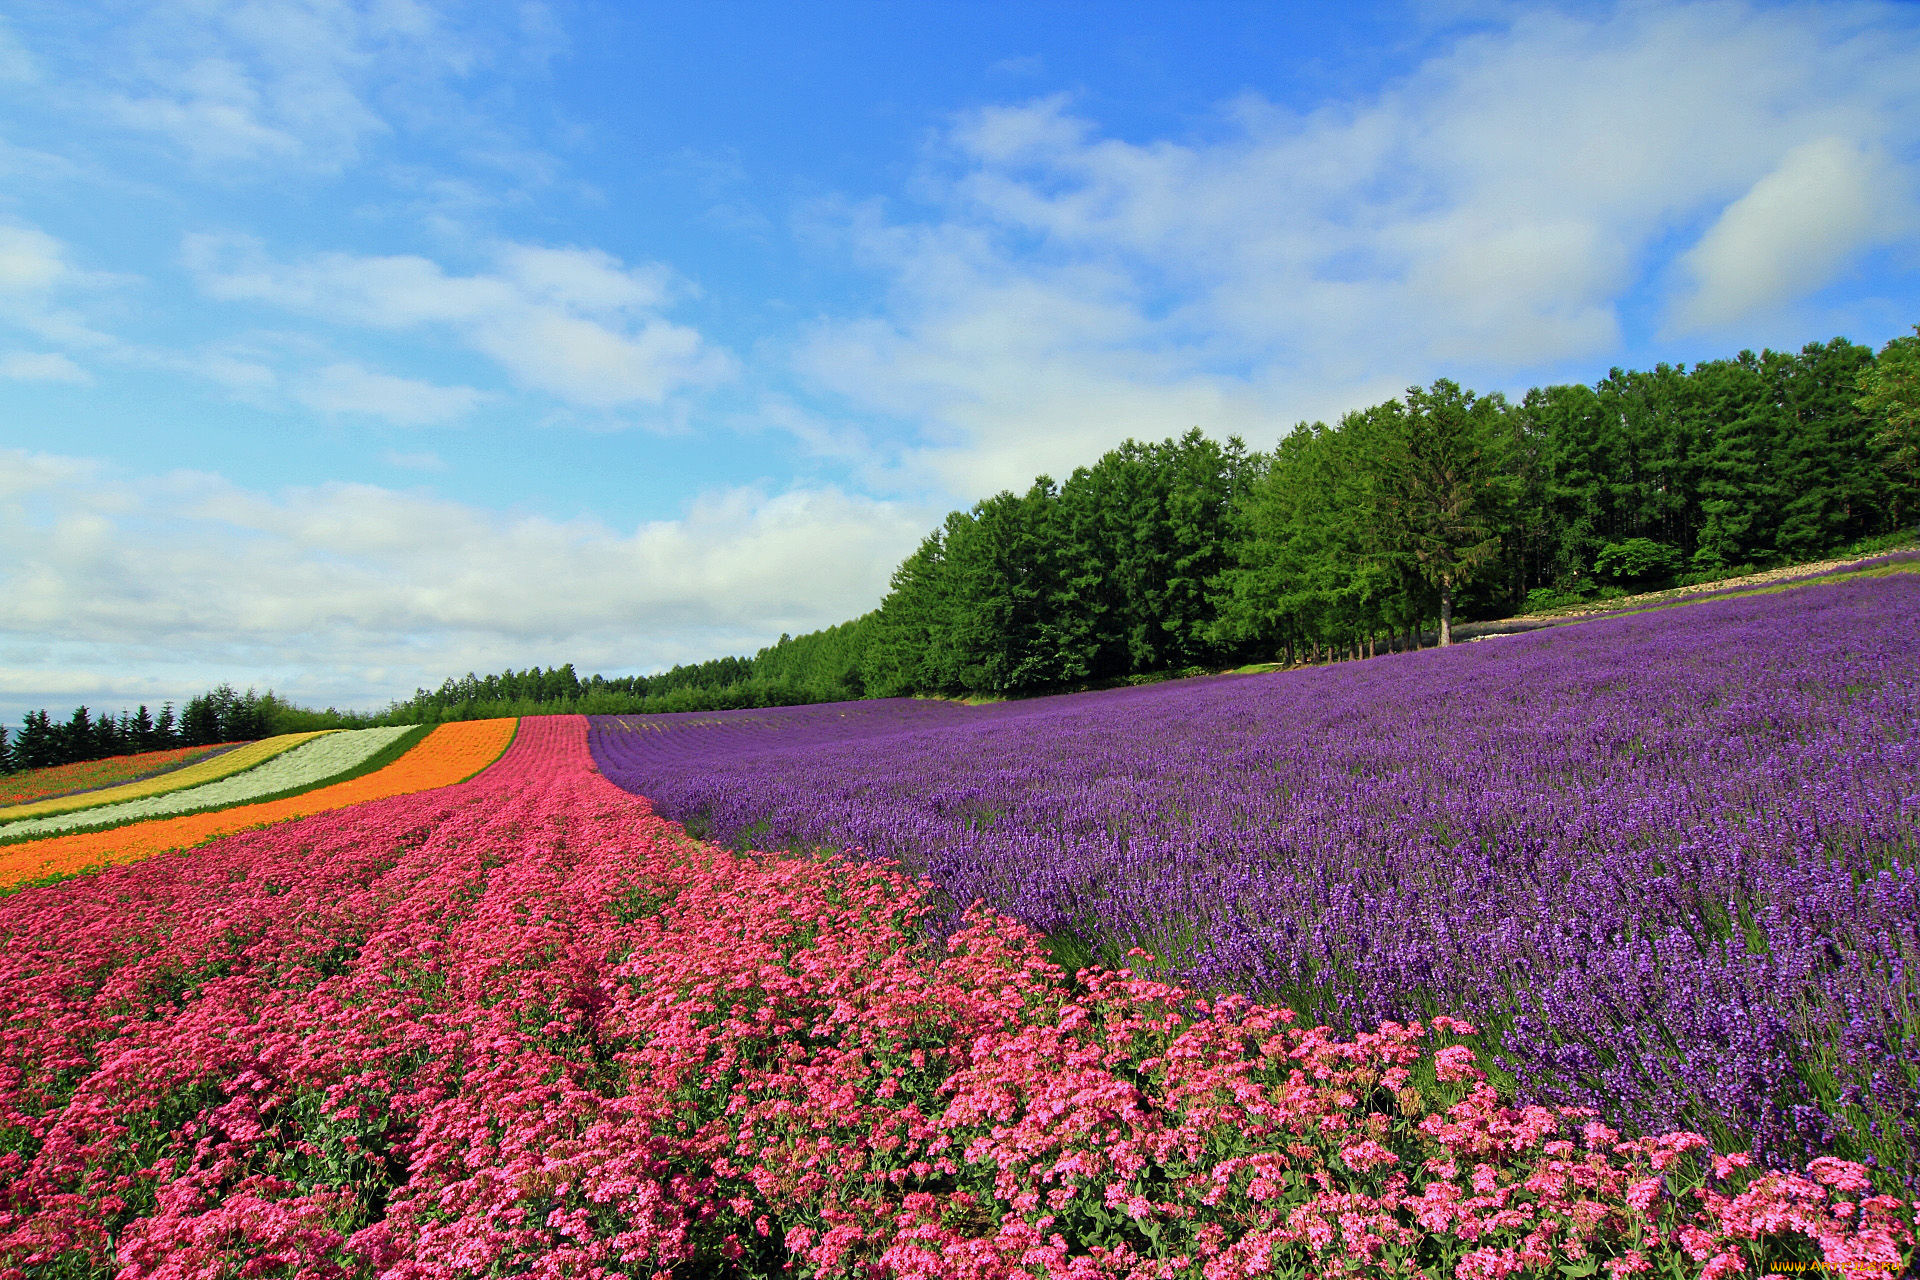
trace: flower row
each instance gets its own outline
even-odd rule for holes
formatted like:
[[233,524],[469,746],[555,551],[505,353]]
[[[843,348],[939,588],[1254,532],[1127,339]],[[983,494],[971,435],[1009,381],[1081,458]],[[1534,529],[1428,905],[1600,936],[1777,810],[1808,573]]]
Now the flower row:
[[315,731],[281,735],[241,745],[185,767],[81,794],[66,795],[0,808],[0,839],[22,830],[11,825],[16,821],[102,807],[193,789],[250,771],[333,731]]
[[1161,956],[1157,975],[1205,989],[1237,991],[1350,1031],[1445,1011],[1475,1021],[1529,1101],[1601,1108],[1638,1131],[1687,1128],[1727,1135],[1786,1165],[1824,1154],[1878,1162],[1889,1187],[1920,1185],[1920,763],[1920,575],[1903,573],[1724,600],[1319,669],[1175,683],[977,707],[899,701],[659,718],[595,717],[592,748],[605,775],[719,841],[866,850],[929,876],[957,911],[978,897],[1049,935],[1060,952],[1116,963],[1134,945]]
[[1282,1275],[1728,1275],[1759,1264],[1824,1263],[1849,1276],[1885,1275],[1908,1264],[1913,1205],[1872,1191],[1860,1165],[1821,1159],[1801,1173],[1767,1173],[1687,1132],[1628,1140],[1589,1113],[1503,1105],[1463,1041],[1473,1028],[1443,1016],[1344,1038],[1234,997],[1214,1001],[1125,971],[1061,974],[1022,925],[976,907],[943,946],[926,940],[926,888],[885,865],[727,851],[700,843],[591,772],[579,720],[529,720],[506,758],[469,784],[329,812],[0,901],[0,1280],[32,1275],[389,1277],[713,1275],[1147,1280]]
[[[314,780],[311,789],[290,796],[177,817],[164,817],[101,830],[84,831],[0,846],[0,888],[60,876],[107,864],[131,861],[251,828],[394,796],[448,786],[473,776],[499,757],[514,737],[516,721],[510,718],[440,725],[394,762],[362,775],[326,785],[326,779],[344,772],[337,762]],[[272,795],[302,784],[294,783],[262,788],[253,794]],[[347,734],[337,734],[310,744],[315,747]],[[375,743],[376,749],[393,740],[390,731],[380,730],[390,736]]]
[[0,826],[0,838],[14,839],[66,832],[244,804],[291,791],[313,787],[360,767],[410,730],[405,726],[323,733],[252,768],[214,782],[43,817],[11,821]]
[[199,745],[113,756],[29,770],[0,777],[0,819],[11,808],[113,787],[179,770],[223,749],[219,746]]

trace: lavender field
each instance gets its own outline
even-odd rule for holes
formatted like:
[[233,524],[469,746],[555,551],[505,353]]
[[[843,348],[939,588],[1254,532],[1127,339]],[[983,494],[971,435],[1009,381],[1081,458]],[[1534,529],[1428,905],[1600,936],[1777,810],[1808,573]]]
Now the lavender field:
[[1251,993],[1344,1029],[1441,1011],[1477,1020],[1520,1097],[1583,1105],[1644,1129],[1691,1127],[1782,1161],[1825,1152],[1874,1162],[1889,1185],[1920,1182],[1920,871],[1920,574],[1897,572],[1313,670],[1202,680],[982,707],[902,701],[594,721],[591,748],[605,776],[718,839],[772,846],[832,846],[900,860],[936,883],[958,910],[979,897],[1054,935],[1064,954],[1110,960],[1141,945],[1182,981]]

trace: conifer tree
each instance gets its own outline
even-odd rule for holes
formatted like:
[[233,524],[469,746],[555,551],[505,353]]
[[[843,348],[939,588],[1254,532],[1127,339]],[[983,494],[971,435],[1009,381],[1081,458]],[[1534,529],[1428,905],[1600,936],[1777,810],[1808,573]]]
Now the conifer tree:
[[18,770],[38,769],[58,763],[55,732],[45,709],[26,713],[14,750],[15,765]]

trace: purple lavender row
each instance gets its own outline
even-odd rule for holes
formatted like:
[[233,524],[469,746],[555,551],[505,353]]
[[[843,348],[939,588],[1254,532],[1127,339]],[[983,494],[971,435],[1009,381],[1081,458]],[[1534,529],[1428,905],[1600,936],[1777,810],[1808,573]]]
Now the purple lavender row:
[[671,717],[595,718],[590,745],[605,776],[721,840],[847,848],[899,859],[937,882],[958,909],[977,897],[1109,959],[1141,944],[1183,981],[1255,993],[1346,1029],[1440,1010],[1479,1020],[1523,1097],[1586,1106],[1645,1129],[1697,1128],[1784,1161],[1824,1152],[1872,1159],[1899,1183],[1915,1185],[1920,1032],[1920,574],[1898,574],[1626,617],[1311,671],[1194,681],[976,708],[905,700]]

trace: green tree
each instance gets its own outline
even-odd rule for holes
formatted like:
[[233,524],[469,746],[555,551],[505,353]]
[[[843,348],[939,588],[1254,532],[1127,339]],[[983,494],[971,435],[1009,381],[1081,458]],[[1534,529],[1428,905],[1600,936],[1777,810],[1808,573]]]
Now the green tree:
[[1058,607],[1058,638],[1077,677],[1102,678],[1206,662],[1215,655],[1215,596],[1210,584],[1233,564],[1235,505],[1250,472],[1244,443],[1233,437],[1222,445],[1193,428],[1180,438],[1150,444],[1128,440],[1089,467],[1077,469],[1061,488],[1059,528],[1067,543]]
[[25,770],[41,768],[59,763],[57,733],[45,709],[25,713],[20,733],[14,747],[14,761],[16,769]]
[[1878,531],[1882,515],[1877,498],[1882,478],[1875,464],[1872,421],[1853,404],[1862,371],[1873,364],[1871,349],[1837,338],[1827,343],[1809,343],[1794,357],[1766,353],[1762,367],[1769,375],[1769,395],[1775,405],[1775,432],[1769,461],[1778,513],[1772,523],[1770,560],[1810,560],[1835,547]]
[[888,697],[934,691],[940,687],[940,656],[945,650],[946,545],[947,525],[930,533],[891,575],[889,591],[875,616],[863,670],[866,686],[875,696]]
[[1061,563],[1065,545],[1056,528],[1059,513],[1053,481],[1042,475],[1023,496],[1005,492],[975,505],[967,519],[949,525],[947,568],[951,582],[945,638],[948,648],[949,678],[959,690],[1004,693],[1054,686],[1069,678],[1078,667],[1063,640],[1057,605],[1062,593]]
[[1382,629],[1413,625],[1421,607],[1405,564],[1385,541],[1371,455],[1377,446],[1369,413],[1352,413],[1335,429],[1320,423],[1299,425],[1254,469],[1238,508],[1234,565],[1216,577],[1217,638],[1241,651],[1288,652],[1301,645],[1316,655],[1322,650],[1353,649]]
[[1375,462],[1379,512],[1387,545],[1409,561],[1439,595],[1440,645],[1450,645],[1456,595],[1498,554],[1499,532],[1514,487],[1505,469],[1514,443],[1506,401],[1497,394],[1480,398],[1443,378],[1428,389],[1410,388],[1403,403],[1390,402],[1369,413],[1378,449]]
[[1890,482],[1890,524],[1900,528],[1920,497],[1920,325],[1914,326],[1914,335],[1890,339],[1872,363],[1862,368],[1857,376],[1858,398],[1853,402],[1871,425],[1883,467]]

